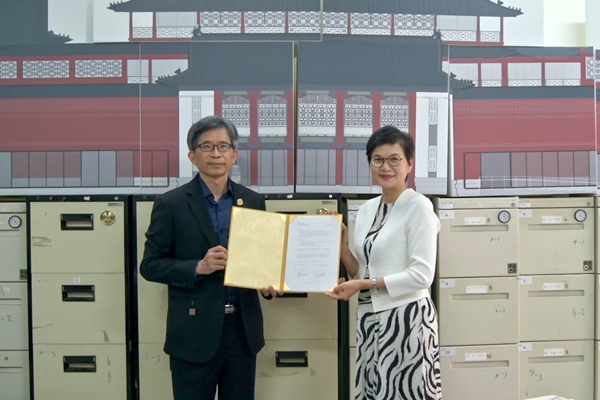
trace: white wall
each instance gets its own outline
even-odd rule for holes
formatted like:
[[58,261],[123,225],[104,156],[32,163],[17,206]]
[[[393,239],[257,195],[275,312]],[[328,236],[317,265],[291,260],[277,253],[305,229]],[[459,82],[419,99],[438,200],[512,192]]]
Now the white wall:
[[[550,47],[571,46],[586,46],[586,0],[544,0],[544,46]],[[587,0],[587,2],[598,2],[598,0]]]
[[93,6],[94,0],[48,0],[48,29],[53,31],[57,34],[64,34],[69,36],[73,39],[70,43],[89,43],[93,42]]

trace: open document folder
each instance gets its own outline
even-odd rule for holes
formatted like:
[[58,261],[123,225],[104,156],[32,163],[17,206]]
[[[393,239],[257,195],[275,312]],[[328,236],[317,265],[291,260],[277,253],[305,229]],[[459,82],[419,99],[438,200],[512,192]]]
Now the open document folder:
[[292,292],[328,292],[338,284],[342,219],[342,215],[290,215],[238,207],[233,207],[229,235],[227,264],[225,270],[225,285],[257,289],[272,286],[277,290]]

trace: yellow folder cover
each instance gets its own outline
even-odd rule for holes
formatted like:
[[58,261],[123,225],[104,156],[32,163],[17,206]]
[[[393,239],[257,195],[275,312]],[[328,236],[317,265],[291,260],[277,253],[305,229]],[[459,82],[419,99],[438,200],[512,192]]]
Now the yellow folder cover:
[[239,207],[233,207],[230,227],[227,265],[225,269],[225,285],[238,287],[258,289],[271,286],[278,290],[290,292],[322,292],[330,290],[336,285],[339,274],[339,265],[342,215],[290,215]]

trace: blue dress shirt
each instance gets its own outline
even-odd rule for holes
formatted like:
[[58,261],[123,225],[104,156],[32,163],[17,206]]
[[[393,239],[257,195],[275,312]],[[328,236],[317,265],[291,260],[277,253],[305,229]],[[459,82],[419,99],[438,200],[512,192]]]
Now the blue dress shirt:
[[[232,208],[234,204],[234,199],[230,181],[228,181],[227,191],[222,195],[218,202],[216,202],[212,193],[204,181],[199,176],[199,183],[205,199],[207,207],[215,233],[217,234],[219,244],[227,249],[228,243],[229,231]],[[228,302],[233,303],[240,299],[236,288],[230,287],[226,287]]]

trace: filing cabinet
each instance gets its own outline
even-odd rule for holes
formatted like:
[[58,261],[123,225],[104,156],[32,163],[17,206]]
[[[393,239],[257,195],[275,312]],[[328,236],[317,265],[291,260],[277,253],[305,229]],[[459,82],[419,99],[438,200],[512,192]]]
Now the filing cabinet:
[[559,341],[537,342],[521,342],[520,347],[520,398],[531,398],[551,394],[571,399],[592,399],[594,395],[594,349],[595,343],[592,339],[583,341]]
[[139,346],[139,399],[148,399],[173,400],[172,386],[169,356],[163,352],[164,342],[159,343],[140,343]]
[[571,197],[567,198],[519,198],[520,250],[520,273],[525,275],[594,273],[595,267],[595,220],[594,199],[590,197]]
[[26,281],[27,259],[27,226],[26,203],[22,202],[3,202],[0,198],[0,255],[0,282],[13,282]]
[[278,400],[282,398],[293,400],[304,400],[308,399],[321,400],[329,400],[338,398],[337,376],[338,372],[337,342],[330,340],[267,340],[265,347],[257,354],[256,393],[257,399],[266,400]]
[[[264,328],[267,346],[260,354],[257,363],[257,381],[256,397],[263,399],[278,398],[283,395],[299,398],[335,399],[348,389],[347,371],[338,369],[340,365],[347,365],[348,352],[347,337],[340,336],[338,328],[340,323],[347,324],[348,311],[346,302],[336,302],[321,293],[291,293],[268,301],[261,298],[261,303],[264,319]],[[267,211],[291,214],[318,214],[330,211],[341,212],[341,196],[334,194],[301,194],[281,194],[265,195]],[[308,354],[308,366],[300,366],[305,362],[297,358],[298,350]],[[278,353],[280,361],[279,367],[275,361]],[[278,378],[267,380],[267,375]],[[316,380],[310,380],[311,373]],[[287,356],[291,361],[284,361]]]
[[435,198],[434,204],[441,224],[438,242],[438,278],[444,278],[518,276],[519,242],[518,199],[514,197],[501,198]]
[[584,340],[589,339],[594,339],[595,293],[595,276],[587,274],[579,274],[575,275],[554,275],[520,276],[520,341]]
[[27,252],[27,206],[24,198],[0,198],[0,399],[7,400],[20,400],[29,398],[29,330]]
[[59,201],[55,198],[51,201],[33,201],[29,204],[31,223],[31,265],[33,273],[124,273],[125,256],[124,252],[125,244],[126,205],[124,196],[116,196],[107,201],[106,196],[99,196],[98,200],[72,199],[75,201]]
[[[0,282],[0,350],[27,350],[29,347],[28,339],[29,335],[28,330],[28,306],[27,283],[22,283]],[[0,386],[0,394],[2,394],[2,386]]]
[[153,205],[157,195],[141,195],[133,197],[132,205],[133,209],[133,223],[135,231],[132,252],[136,256],[134,262],[136,271],[133,292],[135,296],[137,323],[135,328],[137,344],[137,351],[134,358],[137,365],[135,377],[137,384],[138,400],[152,400],[156,398],[167,400],[173,399],[171,374],[169,366],[169,356],[163,352],[166,334],[166,325],[168,305],[168,285],[148,281],[139,274],[139,267],[143,258],[145,235],[149,227]]
[[33,378],[35,400],[76,399],[84,397],[90,399],[128,399],[131,389],[129,380],[130,368],[128,360],[129,304],[127,300],[128,272],[128,196],[92,196],[36,196],[28,198],[28,215],[30,223],[30,272]]
[[97,343],[126,344],[126,332],[125,291],[116,289],[125,287],[125,281],[124,274],[93,274],[88,273],[77,276],[70,274],[31,274],[33,325],[33,343],[40,344],[88,344]]
[[444,399],[451,400],[502,400],[519,398],[519,349],[518,344],[512,345],[486,346],[440,347],[440,360],[442,387]]
[[63,345],[48,344],[44,345],[34,345],[33,349],[35,400],[79,400],[83,398],[91,400],[126,399],[127,388],[126,353],[123,345]]
[[22,400],[30,398],[29,377],[29,351],[17,351],[13,350],[9,351],[0,350],[0,398],[3,400]]
[[508,344],[519,343],[519,281],[517,277],[499,277],[495,278],[475,278],[439,279],[438,305],[440,345],[446,346]]

